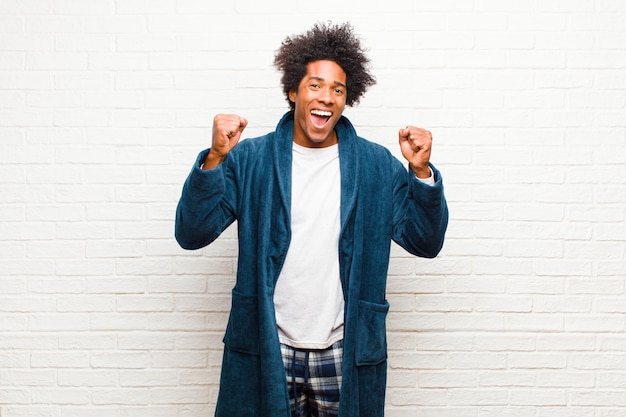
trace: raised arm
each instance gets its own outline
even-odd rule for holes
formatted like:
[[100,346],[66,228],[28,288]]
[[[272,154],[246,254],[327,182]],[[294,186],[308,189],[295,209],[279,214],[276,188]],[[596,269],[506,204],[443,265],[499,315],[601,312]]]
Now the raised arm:
[[233,197],[234,193],[229,193],[227,178],[227,169],[221,165],[230,151],[237,145],[243,131],[247,125],[247,120],[237,115],[231,115],[217,114],[214,119],[213,126],[212,147],[200,154],[184,184],[176,212],[175,229],[175,236],[180,246],[186,249],[196,249],[206,246],[218,237],[235,219],[235,213]]

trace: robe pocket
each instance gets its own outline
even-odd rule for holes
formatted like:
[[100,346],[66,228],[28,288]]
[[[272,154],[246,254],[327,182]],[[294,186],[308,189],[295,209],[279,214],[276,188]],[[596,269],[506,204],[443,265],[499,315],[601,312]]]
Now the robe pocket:
[[356,350],[356,356],[355,358],[357,366],[366,365],[376,365],[383,362],[387,359],[386,320],[387,314],[389,310],[389,304],[386,300],[383,304],[372,303],[359,299]]
[[245,295],[233,290],[231,308],[230,314],[225,334],[223,341],[227,348],[243,353],[259,355],[259,323],[258,300],[257,296]]

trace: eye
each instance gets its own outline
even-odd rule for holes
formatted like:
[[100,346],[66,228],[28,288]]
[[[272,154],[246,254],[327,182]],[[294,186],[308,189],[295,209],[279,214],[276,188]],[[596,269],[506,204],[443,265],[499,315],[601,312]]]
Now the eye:
[[343,95],[344,94],[344,90],[340,88],[336,88],[334,91],[335,93],[339,95]]

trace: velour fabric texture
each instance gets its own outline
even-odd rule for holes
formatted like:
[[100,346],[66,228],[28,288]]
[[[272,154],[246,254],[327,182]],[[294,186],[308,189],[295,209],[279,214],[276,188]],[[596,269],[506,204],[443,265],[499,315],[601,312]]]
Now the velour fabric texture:
[[[237,221],[239,247],[237,277],[232,293],[232,306],[224,340],[224,353],[216,417],[290,417],[285,368],[281,356],[273,303],[273,292],[290,242],[290,206],[293,112],[287,112],[272,133],[257,138],[242,140],[227,156],[224,162],[215,169],[204,171],[200,168],[209,149],[201,152],[185,182],[176,213],[175,236],[182,248],[199,249],[214,241],[228,226]],[[392,239],[411,254],[428,258],[436,256],[442,248],[448,220],[448,212],[440,172],[431,165],[436,181],[434,186],[424,184],[384,147],[359,137],[346,117],[342,117],[337,125],[341,178],[341,229],[339,241],[340,272],[345,304],[343,375],[339,415],[343,417],[379,417],[384,415],[387,363],[386,318],[389,308],[385,292]]]

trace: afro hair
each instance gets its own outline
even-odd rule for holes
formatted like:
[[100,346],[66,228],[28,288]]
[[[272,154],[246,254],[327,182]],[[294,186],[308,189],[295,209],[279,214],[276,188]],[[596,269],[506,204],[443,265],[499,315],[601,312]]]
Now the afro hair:
[[351,106],[357,103],[368,88],[377,82],[368,69],[369,60],[365,54],[365,50],[361,46],[359,39],[353,34],[352,26],[348,23],[334,25],[330,23],[324,24],[317,23],[304,34],[288,37],[282,42],[281,46],[276,52],[274,62],[275,67],[283,74],[281,80],[283,91],[292,111],[296,105],[289,100],[289,91],[296,91],[302,79],[307,74],[307,65],[312,62],[327,60],[337,63],[347,75],[347,88],[346,105]]

